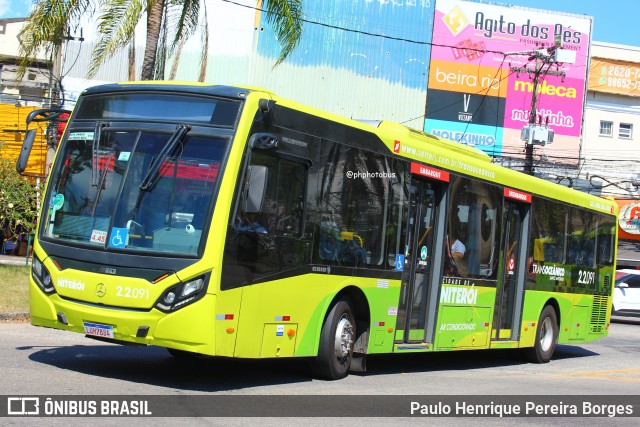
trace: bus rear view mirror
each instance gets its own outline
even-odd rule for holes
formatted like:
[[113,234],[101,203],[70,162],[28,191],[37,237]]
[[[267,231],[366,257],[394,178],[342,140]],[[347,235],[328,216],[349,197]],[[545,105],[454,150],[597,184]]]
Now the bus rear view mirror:
[[260,165],[251,165],[249,168],[249,173],[248,188],[246,193],[245,208],[245,213],[259,213],[261,212],[267,183],[268,171],[266,166]]
[[22,174],[26,168],[28,160],[32,147],[34,141],[36,136],[36,129],[32,129],[27,131],[22,145],[21,151],[17,160],[16,169],[19,174]]

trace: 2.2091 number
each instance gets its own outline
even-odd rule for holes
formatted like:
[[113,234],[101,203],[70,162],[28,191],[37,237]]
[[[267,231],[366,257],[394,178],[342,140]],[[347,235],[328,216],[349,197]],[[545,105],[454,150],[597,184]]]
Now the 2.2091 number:
[[116,286],[116,296],[125,298],[140,299],[149,299],[149,290],[143,288]]
[[585,271],[579,270],[579,274],[578,283],[581,284],[591,285],[591,284],[595,283],[595,272],[589,271]]

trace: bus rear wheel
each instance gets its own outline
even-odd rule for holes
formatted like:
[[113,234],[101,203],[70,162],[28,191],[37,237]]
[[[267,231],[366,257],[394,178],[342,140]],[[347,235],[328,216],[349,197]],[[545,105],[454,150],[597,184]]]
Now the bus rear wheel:
[[555,310],[551,305],[546,305],[542,311],[538,323],[534,347],[526,350],[525,355],[528,361],[535,363],[546,363],[550,361],[555,349],[558,335],[558,329],[557,316]]
[[346,377],[351,363],[356,334],[356,324],[349,301],[345,300],[339,300],[334,304],[329,313],[322,328],[318,353],[313,366],[314,374],[321,379],[335,380]]

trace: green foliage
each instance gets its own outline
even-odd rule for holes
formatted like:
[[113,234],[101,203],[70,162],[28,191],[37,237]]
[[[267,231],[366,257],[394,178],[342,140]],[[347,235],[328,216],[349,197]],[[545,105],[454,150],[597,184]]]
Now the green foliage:
[[294,51],[297,46],[302,35],[303,27],[303,23],[302,0],[267,0],[266,5],[267,21],[274,26],[274,31],[276,32],[281,48],[281,53],[274,66],[276,66],[283,62],[290,53]]
[[[37,219],[37,204],[38,190],[35,185],[25,178],[19,175],[16,171],[14,160],[3,158],[0,157],[0,222],[4,231],[9,233],[4,238],[16,237],[18,229],[20,225],[27,231],[32,230],[35,226]],[[2,147],[0,144],[0,151]]]
[[[158,65],[162,66],[170,54],[196,33],[201,25],[208,32],[208,21],[205,1],[200,0],[36,0],[21,34],[19,78],[24,75],[27,66],[33,63],[38,52],[47,52],[50,62],[57,55],[70,28],[76,28],[82,18],[92,16],[97,27],[98,38],[87,77],[90,78],[96,74],[101,64],[126,47],[133,39],[136,28],[146,20],[147,33],[145,44],[150,51],[149,56],[145,55],[142,66],[142,79],[156,79],[163,76],[165,68],[159,73],[154,73]],[[297,46],[302,35],[303,23],[302,0],[264,0],[262,12],[266,13],[268,22],[273,25],[281,47],[281,53],[275,65],[280,64]],[[205,74],[207,50],[204,50],[201,62],[201,76]],[[169,39],[157,48],[163,33],[169,35]],[[151,13],[158,8],[162,11],[156,16],[161,22],[153,22],[155,14]]]

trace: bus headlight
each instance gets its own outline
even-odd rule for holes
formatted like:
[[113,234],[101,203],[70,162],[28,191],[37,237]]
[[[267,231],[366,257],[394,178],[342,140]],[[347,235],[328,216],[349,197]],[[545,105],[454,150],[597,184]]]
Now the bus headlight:
[[32,276],[34,280],[40,289],[47,294],[55,293],[55,290],[51,276],[48,270],[39,259],[35,254],[32,261]]
[[172,304],[175,300],[176,295],[175,294],[174,292],[170,292],[165,296],[164,301],[167,304]]
[[201,290],[204,286],[204,280],[203,278],[199,278],[195,280],[193,280],[185,284],[182,291],[182,297],[185,297],[190,295]]
[[197,301],[205,295],[210,275],[209,273],[186,282],[175,285],[167,289],[160,297],[155,305],[156,308],[164,312],[171,312]]

